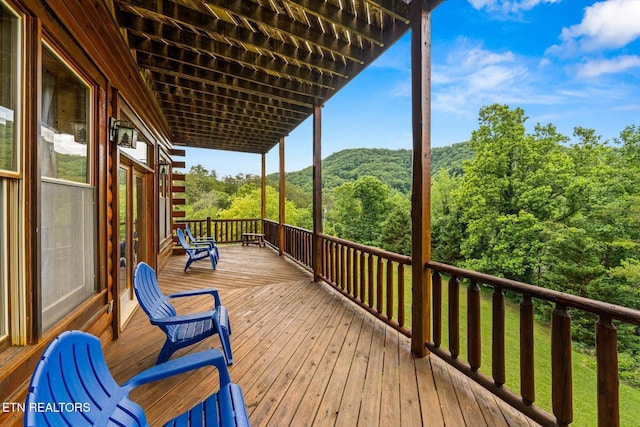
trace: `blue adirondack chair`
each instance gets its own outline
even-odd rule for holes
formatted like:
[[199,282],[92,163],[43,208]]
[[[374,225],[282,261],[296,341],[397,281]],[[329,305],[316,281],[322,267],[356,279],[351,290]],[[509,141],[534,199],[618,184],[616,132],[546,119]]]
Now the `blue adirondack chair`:
[[196,244],[187,242],[186,238],[182,229],[178,228],[176,232],[179,242],[188,255],[188,259],[185,265],[184,271],[186,272],[190,265],[195,261],[209,258],[213,269],[216,270],[217,260],[216,252],[208,243],[200,243]]
[[216,258],[216,261],[218,261],[220,257],[219,256],[219,252],[218,247],[213,237],[202,237],[198,238],[194,237],[190,229],[189,225],[185,225],[185,232],[190,242],[196,244],[205,243],[210,245],[214,250]]
[[[166,340],[160,352],[156,364],[166,362],[176,350],[198,342],[215,334],[219,335],[225,357],[229,366],[233,363],[232,351],[229,337],[231,330],[227,309],[221,303],[217,289],[211,288],[183,291],[165,296],[160,290],[156,273],[148,264],[140,261],[134,272],[134,290],[139,303],[149,318],[152,325],[158,326],[166,335]],[[192,314],[178,315],[174,307],[168,300],[172,298],[186,297],[209,294],[214,298],[214,305],[212,310]]]
[[99,340],[95,336],[79,331],[67,331],[56,337],[45,351],[34,372],[25,405],[24,426],[30,427],[51,426],[149,426],[143,409],[128,397],[130,391],[138,386],[206,366],[215,366],[219,373],[219,389],[205,400],[186,412],[166,423],[165,426],[193,425],[212,426],[249,426],[242,389],[236,384],[232,383],[223,357],[218,349],[212,349],[178,358],[153,367],[136,375],[121,386],[116,383],[106,364]]

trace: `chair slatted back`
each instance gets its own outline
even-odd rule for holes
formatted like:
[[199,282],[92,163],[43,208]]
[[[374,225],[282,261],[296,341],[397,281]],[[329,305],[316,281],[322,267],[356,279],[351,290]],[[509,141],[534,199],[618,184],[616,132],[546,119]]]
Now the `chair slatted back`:
[[[134,274],[134,290],[137,298],[140,305],[151,320],[160,319],[177,315],[176,310],[165,295],[161,292],[155,271],[146,263],[140,262],[136,267]],[[176,327],[175,325],[158,325],[167,333],[173,333]]]
[[26,402],[27,408],[34,408],[25,413],[24,426],[55,426],[70,425],[74,426],[105,425],[112,423],[123,425],[148,425],[144,412],[140,406],[128,399],[126,391],[116,383],[106,365],[99,340],[95,337],[79,331],[67,331],[55,338],[44,353],[33,374]]

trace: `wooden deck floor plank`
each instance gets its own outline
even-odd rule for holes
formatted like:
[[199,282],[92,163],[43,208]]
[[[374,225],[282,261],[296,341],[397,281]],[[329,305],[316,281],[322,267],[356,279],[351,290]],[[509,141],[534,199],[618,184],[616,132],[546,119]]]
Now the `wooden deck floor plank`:
[[488,425],[492,427],[507,427],[509,424],[506,419],[499,406],[499,403],[494,395],[482,388],[478,387],[468,378],[467,381],[469,390],[473,393],[478,404]]
[[324,353],[330,342],[336,330],[334,320],[338,320],[342,318],[347,310],[347,304],[339,301],[331,304],[333,311],[327,314],[326,322],[322,325],[323,329],[318,334],[314,341],[314,345],[308,349],[306,358],[300,365],[298,370],[287,385],[276,384],[287,388],[286,392],[278,404],[276,409],[268,421],[273,425],[293,425],[292,420],[303,398],[303,396],[310,392],[309,387],[312,380],[323,359]]
[[355,316],[355,311],[348,308],[340,319],[334,319],[334,323],[335,331],[329,344],[324,353],[315,375],[312,380],[303,396],[291,422],[291,426],[302,426],[313,425],[323,398],[326,394],[326,388],[331,379],[331,375],[340,355],[340,350],[353,320]]
[[357,312],[354,316],[343,342],[339,350],[339,354],[330,376],[325,392],[315,417],[314,422],[314,426],[331,426],[335,425],[342,401],[345,389],[346,382],[349,375],[357,344],[364,319],[365,312]]
[[432,367],[436,388],[440,397],[440,401],[445,425],[458,426],[466,425],[457,398],[450,376],[449,366],[445,362],[432,356]]
[[306,334],[300,332],[306,329],[312,328],[321,316],[326,307],[321,304],[322,296],[318,293],[314,293],[311,299],[305,302],[305,307],[299,311],[297,317],[291,317],[292,322],[284,327],[272,329],[274,337],[269,347],[264,350],[251,364],[245,376],[251,378],[242,381],[245,392],[245,400],[251,414],[277,376],[287,363],[292,355],[299,346],[303,345]]
[[410,341],[403,339],[399,339],[399,371],[399,383],[400,387],[399,391],[400,411],[400,421],[402,426],[422,426],[423,424],[421,413],[419,393],[417,382],[417,375],[415,358],[411,351],[410,345]]
[[384,354],[384,364],[382,372],[382,389],[380,415],[380,425],[389,425],[400,419],[400,396],[399,391],[400,387],[399,364],[399,353],[398,332],[394,330],[388,329],[385,337]]
[[322,295],[304,293],[292,296],[290,307],[296,307],[296,310],[275,313],[270,322],[263,325],[255,324],[256,328],[250,329],[236,339],[240,344],[238,348],[238,357],[242,359],[243,363],[233,367],[231,372],[233,380],[242,384],[243,388],[247,388],[246,393],[260,375],[260,369],[266,369],[280,347],[286,343],[296,331],[296,324],[307,316],[306,311],[299,309],[310,303],[314,303]]
[[357,425],[361,405],[363,400],[370,398],[363,393],[365,379],[370,356],[372,350],[372,342],[374,331],[374,320],[367,315],[363,320],[362,327],[344,389],[344,393],[340,405],[336,421],[336,426],[353,426]]
[[[486,420],[477,400],[472,388],[467,377],[455,371],[450,375],[451,382],[455,391],[458,401],[459,407],[468,426],[472,421],[476,426],[480,427],[482,426],[493,427],[491,424],[487,424],[488,420]],[[454,370],[455,368],[449,366],[449,369]]]
[[442,413],[442,408],[440,402],[440,397],[435,383],[434,374],[432,367],[432,361],[433,355],[421,358],[414,361],[416,367],[418,394],[419,392],[421,415],[424,425],[435,427],[444,427],[444,417]]
[[[259,392],[256,397],[259,401],[249,417],[260,425],[266,425],[272,418],[273,414],[283,402],[286,404],[289,399],[285,398],[293,377],[297,375],[304,362],[314,350],[321,333],[325,330],[333,315],[341,304],[335,299],[330,298],[326,293],[320,302],[320,307],[314,310],[313,315],[308,318],[302,328],[307,333],[295,334],[301,338],[291,340],[281,350],[272,364],[272,368],[265,371],[254,387]],[[276,423],[281,425],[282,421],[280,418],[275,418]],[[247,397],[248,405],[252,397]],[[304,389],[297,392],[299,396]],[[290,399],[300,399],[297,396]]]
[[376,425],[379,419],[381,401],[382,385],[382,370],[384,363],[384,345],[386,332],[387,328],[381,323],[375,323],[372,337],[371,348],[362,394],[366,396],[361,403],[358,419],[358,425],[364,427]]
[[282,299],[277,296],[283,292],[280,286],[269,285],[262,289],[269,289],[269,294],[263,294],[259,301],[253,301],[234,309],[230,317],[232,324],[232,331],[231,338],[234,353],[234,357],[243,358],[255,351],[255,347],[261,344],[262,340],[272,335],[274,329],[278,330],[287,327],[290,323],[297,310],[296,304],[302,303],[308,298],[309,290],[303,286],[298,286],[288,292],[288,299]]

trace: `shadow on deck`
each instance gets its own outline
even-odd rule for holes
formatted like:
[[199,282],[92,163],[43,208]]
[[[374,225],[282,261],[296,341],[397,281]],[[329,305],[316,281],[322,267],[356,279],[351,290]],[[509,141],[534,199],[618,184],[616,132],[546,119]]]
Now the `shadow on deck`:
[[[220,247],[221,259],[216,272],[205,262],[194,264],[187,273],[183,273],[184,257],[174,257],[158,277],[164,293],[199,287],[217,287],[223,303],[229,309],[232,331],[231,340],[235,363],[230,369],[231,379],[242,386],[252,426],[422,426],[530,426],[536,424],[504,403],[435,356],[417,359],[410,353],[410,340],[377,320],[324,284],[313,283],[311,274],[269,248],[233,246]],[[159,425],[209,395],[217,386],[216,370],[205,368],[192,373],[138,388],[130,396],[144,407],[151,425]],[[119,383],[153,365],[165,337],[156,327],[152,327],[142,310],[138,309],[117,341],[109,344],[105,350],[108,365]],[[198,305],[211,305],[208,300],[176,300],[178,313],[202,310]],[[214,336],[195,346],[178,351],[175,356],[220,345],[218,337]]]

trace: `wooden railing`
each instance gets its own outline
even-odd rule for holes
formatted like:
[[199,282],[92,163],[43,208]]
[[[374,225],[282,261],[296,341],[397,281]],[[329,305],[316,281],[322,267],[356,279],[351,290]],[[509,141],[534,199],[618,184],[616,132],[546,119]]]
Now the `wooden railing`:
[[406,284],[407,272],[410,279],[410,269],[404,268],[411,265],[411,258],[327,235],[320,233],[321,255],[322,263],[320,267],[320,274],[322,278],[339,290],[345,295],[376,316],[405,335],[411,337],[410,322],[410,299],[411,286]]
[[241,219],[215,219],[208,218],[204,219],[181,219],[175,221],[175,227],[182,227],[188,224],[195,237],[213,237],[217,243],[233,243],[242,242],[242,233],[261,233],[261,228],[262,220],[257,218]]
[[[570,425],[573,421],[571,318],[569,310],[579,310],[598,316],[594,326],[596,341],[598,426],[619,426],[619,396],[617,330],[612,321],[618,321],[640,326],[640,311],[592,300],[434,262],[429,262],[426,266],[432,273],[432,305],[433,311],[432,342],[425,343],[429,350],[445,360],[517,409],[543,425]],[[536,401],[534,375],[534,300],[548,301],[554,308],[551,317],[551,399],[553,416],[532,404]],[[505,352],[515,350],[505,348],[505,291],[519,295],[520,317],[520,394],[516,393],[505,387]],[[491,376],[480,373],[482,340],[480,311],[481,285],[492,289]],[[460,298],[461,280],[467,280],[467,325],[460,324]],[[460,329],[467,329],[467,362],[460,360]],[[443,312],[447,309],[448,350],[442,349]],[[447,285],[448,299],[447,307],[443,307],[443,285],[442,275],[449,277]]]
[[[284,225],[284,246],[281,251],[307,269],[312,271],[312,241],[313,233],[309,230],[289,225]],[[278,223],[270,220],[264,220],[263,227],[265,235],[265,239],[268,243],[277,248],[279,247]]]
[[[411,273],[405,267],[411,265],[411,258],[324,234],[319,234],[322,264],[319,269],[320,277],[356,303],[405,335],[411,336],[409,316],[406,312],[410,310],[410,286],[406,285]],[[283,252],[310,270],[313,268],[312,253],[313,235],[311,231],[296,227],[284,225],[284,245]],[[275,247],[279,247],[278,222],[264,220],[265,240]]]
[[[578,310],[597,316],[594,328],[596,346],[598,426],[620,426],[620,409],[618,367],[617,331],[614,321],[640,326],[640,311],[571,295],[451,266],[436,262],[428,262],[425,266],[432,278],[432,341],[423,344],[432,352],[505,401],[513,407],[545,426],[570,425],[573,421],[573,390],[571,326],[570,310]],[[411,270],[405,267],[411,265],[411,258],[319,233],[318,237],[321,250],[319,272],[321,278],[365,309],[407,336],[411,336]],[[552,304],[551,325],[551,403],[553,415],[535,405],[534,306],[539,300]],[[308,230],[285,225],[283,252],[308,269],[313,270],[312,246],[314,234]],[[481,372],[482,346],[481,321],[481,299],[482,288],[491,290],[491,358],[490,375]],[[507,291],[519,299],[519,349],[505,348]],[[517,393],[506,387],[506,353],[519,350],[520,391]],[[266,241],[274,248],[279,249],[279,224],[265,219],[261,225]],[[461,323],[461,290],[466,290],[466,324]],[[461,360],[461,334],[466,334],[466,361]],[[237,220],[247,222],[247,231],[258,230],[258,220]],[[443,330],[446,326],[447,349],[443,348]]]

